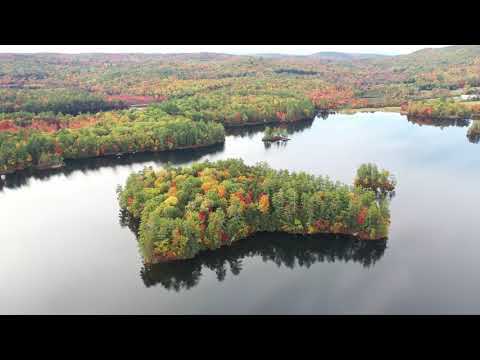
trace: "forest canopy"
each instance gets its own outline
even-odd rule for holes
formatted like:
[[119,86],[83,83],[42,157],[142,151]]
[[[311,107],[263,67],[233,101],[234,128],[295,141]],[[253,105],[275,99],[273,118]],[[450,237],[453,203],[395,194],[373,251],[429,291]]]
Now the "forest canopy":
[[37,113],[44,112],[51,112],[55,114],[61,113],[66,114],[76,115],[80,113],[93,113],[115,109],[119,109],[124,107],[123,101],[113,100],[109,101],[103,96],[89,92],[69,89],[56,88],[47,90],[41,89],[0,89],[0,113],[23,112]]
[[146,152],[154,152],[213,145],[224,141],[225,133],[222,125],[213,122],[195,121],[179,116],[171,116],[154,108],[144,112],[132,110],[120,112],[109,112],[101,113],[94,117],[93,125],[80,128],[65,128],[51,133],[47,133],[31,129],[16,129],[12,131],[0,132],[0,173],[6,173],[29,168],[44,168],[60,166],[64,159],[74,159],[94,157],[123,153]]
[[[452,98],[461,94],[480,95],[480,46],[453,46],[441,49],[420,51],[406,56],[335,59],[318,55],[304,56],[238,56],[223,54],[0,54],[0,174],[32,167],[42,168],[62,165],[62,160],[138,151],[155,151],[202,146],[223,141],[223,127],[277,123],[281,126],[348,108],[395,106],[403,105],[404,112],[413,117],[450,118],[464,119],[480,113],[480,105],[472,103],[466,104],[451,100],[430,100],[434,98]],[[476,139],[473,127],[468,138]]]
[[253,166],[246,166],[242,160],[231,159],[222,161],[197,163],[189,167],[177,168],[170,167],[156,171],[148,167],[139,172],[130,175],[124,187],[118,189],[119,206],[128,212],[132,218],[139,221],[139,240],[144,258],[147,263],[192,258],[200,251],[216,249],[224,245],[229,245],[256,232],[284,232],[296,234],[307,234],[326,233],[354,235],[361,239],[382,239],[387,237],[390,218],[388,199],[363,186],[350,186],[331,181],[328,177],[314,176],[304,173],[291,173],[286,170],[274,170],[264,163]]
[[472,116],[472,109],[461,103],[452,100],[440,99],[438,100],[414,102],[409,102],[404,110],[409,115],[415,117],[438,118],[440,119],[445,118],[451,118],[466,119]]

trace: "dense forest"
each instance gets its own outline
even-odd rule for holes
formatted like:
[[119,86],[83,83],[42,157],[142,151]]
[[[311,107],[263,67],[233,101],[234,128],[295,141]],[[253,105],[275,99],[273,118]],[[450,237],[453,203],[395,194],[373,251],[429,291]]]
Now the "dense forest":
[[[222,141],[224,127],[278,123],[289,124],[337,110],[365,107],[399,106],[412,117],[467,118],[480,113],[480,105],[433,99],[480,93],[480,45],[422,50],[405,56],[359,56],[330,53],[307,56],[240,56],[204,53],[194,54],[0,54],[0,174],[35,166],[39,168],[59,166],[66,159],[139,151],[159,151],[184,147],[196,147]],[[131,108],[139,106],[137,113]]]
[[200,96],[196,95],[191,97],[165,101],[157,106],[171,115],[182,115],[195,120],[218,121],[226,125],[239,125],[254,124],[274,122],[290,122],[313,118],[315,115],[315,110],[313,105],[306,97],[283,95],[266,95],[262,94],[254,95],[231,95],[219,91]]
[[77,129],[73,128],[66,128],[50,133],[31,129],[15,128],[10,131],[0,132],[0,173],[6,173],[31,167],[40,168],[50,168],[62,165],[64,159],[75,159],[110,155],[122,153],[153,152],[213,145],[224,141],[225,134],[222,125],[213,122],[193,121],[179,116],[173,117],[157,109],[150,109],[146,111],[128,110],[121,112],[106,112],[98,114],[94,120],[94,125]]
[[82,113],[93,113],[101,111],[124,108],[125,104],[119,100],[108,100],[101,95],[88,92],[75,90],[58,88],[45,90],[43,89],[28,90],[20,89],[0,89],[0,113],[23,112],[37,113],[46,112],[59,113],[75,115]]
[[[146,263],[192,258],[202,250],[215,249],[247,237],[257,232],[285,232],[295,234],[306,234],[327,233],[353,235],[361,239],[382,239],[387,237],[390,219],[388,199],[377,192],[361,186],[350,186],[331,181],[326,177],[316,177],[308,174],[273,170],[266,163],[248,167],[240,160],[229,159],[224,161],[197,163],[189,167],[177,168],[169,167],[156,171],[150,168],[131,174],[124,187],[118,189],[120,207],[128,212],[132,218],[139,220],[139,240]],[[365,177],[364,172],[359,172],[360,176]]]
[[104,96],[133,96],[159,98],[185,97],[242,84],[251,84],[261,79],[265,84],[293,80],[299,84],[294,88],[285,83],[283,89],[305,94],[311,91],[321,91],[341,85],[341,92],[352,92],[354,100],[365,100],[369,106],[375,103],[397,105],[403,102],[425,98],[433,98],[461,89],[468,91],[480,87],[480,45],[454,46],[438,49],[425,49],[408,55],[396,56],[351,57],[342,59],[316,54],[309,56],[240,56],[204,53],[196,54],[83,54],[77,55],[55,54],[0,54],[0,88],[11,89],[77,89]]

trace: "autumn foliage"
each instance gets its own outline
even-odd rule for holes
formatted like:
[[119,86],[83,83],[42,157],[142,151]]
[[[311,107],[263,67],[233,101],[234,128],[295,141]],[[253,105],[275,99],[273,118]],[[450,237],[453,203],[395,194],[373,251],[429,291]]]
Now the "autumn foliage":
[[446,118],[455,119],[464,119],[469,118],[472,114],[472,109],[461,103],[451,100],[441,99],[441,100],[410,102],[402,107],[402,110],[410,116],[415,117],[435,118],[442,119]]
[[300,234],[330,233],[354,235],[361,239],[378,239],[387,237],[389,221],[388,201],[386,197],[380,197],[371,189],[360,186],[349,186],[331,182],[326,178],[313,176],[303,173],[291,173],[273,170],[265,164],[247,166],[240,160],[226,160],[213,163],[207,162],[194,164],[190,167],[162,169],[158,171],[148,168],[130,175],[124,188],[119,190],[119,206],[140,222],[139,237],[142,251],[146,262],[159,262],[191,258],[202,250],[215,249],[232,243],[260,231],[277,231]]
[[217,123],[200,121],[194,121],[178,116],[172,116],[157,110],[151,109],[142,112],[135,110],[116,112],[107,112],[92,116],[81,115],[72,119],[58,122],[33,119],[25,126],[16,125],[12,120],[6,120],[0,121],[0,174],[18,171],[30,168],[39,168],[43,169],[60,166],[64,159],[74,159],[140,152],[155,152],[173,150],[180,148],[193,148],[213,145],[224,141],[225,133],[222,125]]
[[365,100],[356,99],[354,95],[353,90],[349,89],[343,89],[334,87],[330,87],[330,88],[319,90],[314,91],[309,94],[309,98],[313,103],[317,109],[326,111],[331,110],[348,107],[356,108],[366,106],[367,104]]
[[389,193],[395,191],[396,182],[395,178],[386,170],[379,170],[375,164],[362,164],[357,171],[356,177],[354,182],[356,186],[359,186],[370,189],[377,193]]

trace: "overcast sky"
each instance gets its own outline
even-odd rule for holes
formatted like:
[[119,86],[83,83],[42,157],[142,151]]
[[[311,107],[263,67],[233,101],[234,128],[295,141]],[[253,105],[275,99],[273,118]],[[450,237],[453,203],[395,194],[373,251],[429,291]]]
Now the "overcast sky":
[[114,53],[180,53],[203,52],[212,52],[234,54],[280,53],[285,54],[306,55],[322,51],[349,52],[358,53],[372,53],[392,55],[407,54],[424,48],[443,47],[449,45],[0,45],[0,52],[29,53],[44,52],[67,53],[89,53],[93,52]]

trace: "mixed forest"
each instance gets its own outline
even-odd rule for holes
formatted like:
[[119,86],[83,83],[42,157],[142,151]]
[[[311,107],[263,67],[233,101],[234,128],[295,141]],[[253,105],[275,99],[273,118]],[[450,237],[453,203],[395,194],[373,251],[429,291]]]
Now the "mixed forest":
[[315,176],[304,173],[292,173],[286,170],[274,170],[264,163],[253,166],[246,166],[242,160],[229,159],[221,161],[197,163],[189,167],[177,168],[169,167],[156,171],[149,167],[130,175],[124,187],[118,187],[119,206],[126,211],[131,218],[139,222],[138,230],[140,246],[146,263],[153,263],[192,258],[202,251],[216,249],[233,243],[258,232],[282,232],[307,235],[321,233],[351,235],[363,240],[386,239],[390,221],[388,194],[395,190],[395,179],[386,170],[380,170],[373,164],[362,165],[358,170],[354,187],[331,181],[328,177]]
[[0,54],[0,174],[31,168],[60,167],[64,160],[130,152],[163,151],[181,148],[206,146],[223,141],[225,127],[267,124],[290,124],[341,109],[401,107],[404,112],[417,117],[466,118],[480,113],[480,107],[473,103],[460,104],[452,99],[461,95],[480,94],[480,46],[472,45],[423,50],[404,56],[343,56],[319,53],[308,56],[239,56],[209,53],[189,54]]

